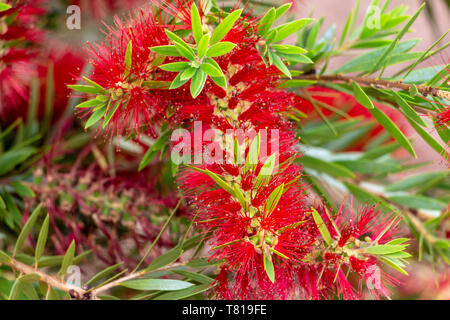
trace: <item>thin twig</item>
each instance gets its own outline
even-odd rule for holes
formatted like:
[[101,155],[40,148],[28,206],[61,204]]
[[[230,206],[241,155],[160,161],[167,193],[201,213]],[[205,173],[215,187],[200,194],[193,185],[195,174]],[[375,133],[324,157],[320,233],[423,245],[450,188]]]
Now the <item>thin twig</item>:
[[[387,80],[364,77],[357,77],[337,75],[301,75],[294,77],[294,79],[311,80],[316,80],[319,82],[345,82],[349,83],[354,81],[360,84],[371,86],[384,89],[398,89],[405,90],[409,91],[412,86],[401,81],[391,81]],[[417,88],[418,92],[425,96],[425,97],[429,95],[445,99],[450,100],[450,92],[440,90],[434,87],[423,85],[418,85]]]
[[17,271],[23,274],[34,274],[39,276],[39,280],[46,283],[50,286],[61,290],[72,295],[75,291],[79,296],[83,296],[84,292],[83,289],[73,285],[65,282],[53,276],[51,276],[43,272],[21,262],[13,258],[11,258],[9,262],[5,263],[4,264]]

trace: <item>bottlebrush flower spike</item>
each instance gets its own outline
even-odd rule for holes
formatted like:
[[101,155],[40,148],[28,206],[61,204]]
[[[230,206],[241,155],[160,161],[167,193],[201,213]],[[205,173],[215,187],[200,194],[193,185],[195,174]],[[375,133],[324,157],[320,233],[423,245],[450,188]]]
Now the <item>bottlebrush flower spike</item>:
[[85,78],[88,85],[75,85],[69,87],[92,99],[78,106],[82,115],[90,115],[85,127],[90,127],[103,118],[102,126],[111,135],[139,134],[142,130],[155,136],[153,125],[157,125],[159,120],[164,117],[164,113],[168,98],[167,90],[159,90],[166,87],[167,80],[173,80],[171,76],[166,73],[160,74],[156,72],[157,67],[165,58],[151,52],[149,48],[158,45],[168,44],[168,40],[164,33],[165,21],[159,21],[159,17],[153,11],[143,10],[123,22],[116,18],[115,28],[108,28],[109,33],[105,44],[89,45],[87,50],[94,68],[91,79]]
[[[213,248],[214,254],[210,257],[223,262],[221,275],[217,279],[219,289],[217,296],[223,298],[253,299],[258,298],[285,298],[293,296],[295,281],[291,281],[293,268],[308,254],[314,239],[307,230],[312,228],[312,223],[305,211],[303,192],[304,188],[298,178],[302,169],[288,161],[281,162],[279,169],[270,169],[275,153],[261,159],[256,155],[257,163],[251,165],[252,152],[259,153],[254,146],[260,143],[256,136],[247,152],[246,163],[240,164],[209,165],[204,169],[194,168],[183,172],[179,179],[194,208],[196,208],[199,224]],[[205,180],[205,175],[211,177],[211,180]],[[263,174],[263,170],[269,171]]]
[[45,12],[39,6],[42,4],[40,0],[32,4],[26,3],[13,3],[8,1],[10,8],[0,12],[0,18],[2,21],[0,25],[0,42],[2,42],[0,50],[0,122],[7,122],[13,121],[11,114],[17,115],[23,105],[28,103],[29,87],[30,81],[36,74],[34,63],[34,58],[36,57],[37,41],[41,39],[43,35],[43,31],[36,26],[37,18]]
[[[362,292],[363,282],[375,298],[380,298],[380,296],[389,297],[389,292],[385,284],[392,285],[396,283],[394,279],[383,272],[379,267],[380,261],[405,274],[407,273],[403,268],[406,263],[405,259],[412,255],[404,251],[407,245],[405,242],[409,240],[405,238],[393,238],[398,232],[397,227],[400,221],[395,218],[383,217],[375,206],[364,208],[355,213],[347,211],[342,204],[336,216],[331,217],[324,206],[312,210],[317,227],[317,232],[322,236],[322,245],[314,251],[316,256],[320,251],[321,253],[313,259],[319,258],[321,271],[317,282],[319,287],[331,289],[332,293],[344,294],[344,298],[357,298],[356,290],[346,290],[352,287],[342,272],[353,272],[360,278],[358,292]],[[329,276],[330,272],[334,274],[333,278]]]

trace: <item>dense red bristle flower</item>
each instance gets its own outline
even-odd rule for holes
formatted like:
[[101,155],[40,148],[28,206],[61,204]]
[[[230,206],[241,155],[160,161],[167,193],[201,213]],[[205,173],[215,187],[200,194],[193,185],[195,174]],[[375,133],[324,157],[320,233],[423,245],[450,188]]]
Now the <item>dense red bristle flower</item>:
[[[152,90],[144,82],[150,80],[167,80],[164,75],[157,72],[158,63],[155,56],[149,48],[155,46],[168,44],[168,40],[164,32],[164,25],[157,21],[157,17],[150,10],[141,10],[123,23],[120,19],[116,19],[114,28],[108,28],[107,43],[88,46],[87,51],[94,69],[92,73],[92,79],[106,89],[110,95],[107,99],[111,101],[111,106],[118,104],[117,110],[113,115],[107,130],[112,134],[119,135],[133,133],[139,134],[142,130],[154,135],[153,124],[161,118],[167,104],[167,90]],[[130,70],[126,70],[125,56],[129,42],[132,44],[132,53]],[[83,113],[90,114],[93,109],[89,109]]]
[[[330,217],[323,206],[318,209],[331,236],[336,242],[330,246],[324,248],[323,259],[320,265],[322,275],[317,279],[325,289],[333,287],[332,294],[344,294],[344,298],[349,299],[361,298],[354,292],[363,293],[363,284],[366,284],[372,296],[376,298],[389,297],[389,291],[386,286],[396,284],[395,280],[380,269],[378,257],[365,252],[364,248],[368,246],[385,244],[398,234],[398,226],[399,220],[382,215],[376,206],[362,208],[355,212],[345,209],[343,204],[335,216]],[[358,290],[348,290],[352,285],[350,279],[340,277],[342,270],[349,270],[359,277]],[[330,278],[322,276],[331,271],[334,277]],[[330,297],[328,292],[321,292],[326,297]]]
[[13,7],[0,13],[0,19],[8,17],[10,21],[8,24],[2,22],[0,29],[0,42],[4,43],[0,49],[0,121],[5,123],[15,120],[15,116],[20,112],[22,106],[28,102],[28,98],[30,81],[36,74],[34,63],[34,59],[37,54],[37,41],[42,38],[43,32],[37,27],[36,23],[38,16],[44,12],[40,7],[41,1],[32,2],[28,1],[21,1],[17,3],[10,3]]
[[437,122],[442,125],[450,125],[450,107],[448,107],[436,115]]

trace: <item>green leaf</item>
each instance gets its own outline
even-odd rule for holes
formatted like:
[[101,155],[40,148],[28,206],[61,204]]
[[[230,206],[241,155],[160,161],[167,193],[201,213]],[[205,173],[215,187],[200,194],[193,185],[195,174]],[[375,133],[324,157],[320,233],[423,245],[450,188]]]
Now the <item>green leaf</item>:
[[49,221],[49,216],[48,213],[41,227],[38,238],[35,251],[35,264],[38,265],[38,263],[44,251],[44,250],[47,240],[49,229],[49,225],[50,219]]
[[166,29],[165,32],[168,37],[172,40],[178,52],[184,57],[191,61],[195,60],[195,55],[193,49],[178,36],[174,33]]
[[154,259],[145,271],[149,271],[156,270],[171,264],[177,260],[181,255],[183,252],[182,247],[181,249],[178,245],[170,250]]
[[90,99],[92,100],[88,100],[77,105],[75,108],[87,108],[94,107],[102,103],[102,102],[96,99]]
[[291,79],[292,77],[290,72],[286,65],[284,63],[277,54],[273,53],[269,51],[268,53],[269,55],[269,59],[271,60],[271,64],[275,65],[282,73]]
[[228,192],[233,196],[235,196],[234,192],[234,188],[231,186],[218,175],[214,173],[209,170],[205,170],[192,166],[188,165],[186,166],[196,171],[203,173],[207,175],[216,182],[219,186],[220,187]]
[[276,9],[276,14],[275,19],[279,19],[285,12],[289,10],[292,4],[293,3],[287,3],[281,6]]
[[258,33],[262,36],[264,36],[266,34],[273,24],[276,18],[276,12],[275,8],[272,7],[271,9],[267,11],[265,15],[263,17],[258,24]]
[[287,54],[279,52],[277,52],[278,56],[287,60],[290,62],[295,63],[312,64],[314,63],[308,56],[300,54]]
[[440,144],[440,143],[435,140],[428,132],[421,127],[414,121],[410,120],[412,119],[407,118],[408,121],[415,130],[422,138],[426,143],[438,153],[445,156],[447,154],[445,150]]
[[277,206],[282,195],[283,195],[284,189],[284,183],[283,183],[273,190],[268,199],[265,206],[265,210],[266,214],[269,214],[273,212]]
[[89,119],[87,121],[85,125],[85,127],[86,129],[92,126],[98,122],[104,115],[107,107],[108,106],[104,105],[93,112]]
[[138,280],[132,280],[121,283],[120,285],[131,289],[145,291],[155,290],[160,291],[173,291],[185,289],[194,286],[190,283],[185,281],[178,280],[160,279],[140,279]]
[[[272,44],[270,47],[281,53],[288,54],[296,54],[301,55],[307,52],[307,50],[297,46],[292,45],[280,44]],[[313,63],[311,59],[307,57],[305,58],[307,58],[309,62],[307,63]]]
[[238,184],[234,183],[233,186],[235,194],[241,206],[245,211],[247,207],[247,203],[245,197],[240,188]]
[[379,68],[387,57],[394,51],[396,45],[400,40],[408,31],[411,26],[415,21],[425,6],[426,3],[423,3],[419,9],[417,11],[411,18],[397,35],[395,39],[393,40],[391,44],[383,53],[375,64],[371,72],[369,73],[372,73],[379,69]]
[[393,259],[388,257],[390,256],[380,256],[379,259],[383,262],[400,272],[406,275],[408,275],[408,273],[402,268],[400,264],[401,262],[397,259]]
[[94,284],[105,278],[111,274],[118,268],[123,265],[123,262],[121,262],[114,265],[110,266],[103,270],[99,272],[95,275],[87,282],[86,281],[86,285]]
[[359,103],[365,107],[370,110],[375,108],[372,102],[368,96],[364,91],[359,85],[359,84],[354,81],[352,81],[353,91],[356,99]]
[[8,254],[7,254],[4,252],[0,250],[0,263],[8,263],[12,260],[11,259]]
[[108,104],[107,110],[109,107],[109,111],[107,113],[105,118],[104,119],[102,126],[103,129],[106,128],[106,127],[118,109],[121,104],[118,102],[112,102],[113,106],[111,108],[111,100]]
[[83,85],[68,85],[69,88],[76,91],[85,93],[98,94],[103,92],[98,88],[93,86]]
[[215,84],[219,85],[218,86],[226,89],[227,88],[227,84],[226,79],[225,77],[211,77],[211,78]]
[[216,68],[214,65],[207,63],[202,63],[200,67],[202,71],[212,77],[224,77],[224,75],[221,70]]
[[174,45],[164,45],[162,46],[157,46],[149,48],[150,50],[154,52],[165,56],[169,56],[180,57],[182,56],[178,51]]
[[41,212],[42,204],[39,204],[33,211],[25,224],[16,241],[15,248],[14,246],[13,256],[14,256],[20,251],[24,244],[34,225]]
[[295,79],[291,80],[287,80],[280,84],[279,87],[282,88],[295,88],[308,87],[318,82],[315,80],[306,80],[298,79]]
[[206,81],[207,75],[203,71],[199,70],[197,70],[197,71],[191,79],[190,92],[193,98],[195,98],[200,94],[204,87]]
[[364,159],[359,159],[357,160],[344,160],[336,161],[336,163],[345,167],[355,173],[360,173],[370,175],[375,175],[386,174],[395,172],[401,168],[397,163],[393,163],[388,161],[376,161]]
[[189,80],[195,73],[198,69],[193,67],[191,67],[189,68],[184,70],[181,74],[180,80],[182,81]]
[[234,11],[227,16],[217,27],[213,32],[210,40],[210,44],[212,45],[217,43],[222,40],[231,29],[236,21],[237,20],[238,20],[241,15],[242,11],[242,9],[241,9]]
[[280,252],[272,248],[269,249],[269,250],[274,253],[283,258],[289,260],[289,257],[288,257]]
[[96,82],[84,76],[82,76],[83,81],[84,80],[90,84],[98,89],[98,90],[102,92],[106,92],[106,89],[100,85]]
[[[226,78],[223,76],[219,77],[211,77],[212,80],[219,86],[223,88],[226,88],[227,86]],[[214,59],[208,57],[204,59],[204,63],[208,63],[216,67],[216,69],[221,70],[220,67]]]
[[196,295],[205,291],[206,291],[211,288],[211,284],[201,284],[203,285],[193,286],[189,287],[185,289],[166,293],[158,296],[153,299],[155,300],[176,300],[183,299]]
[[318,229],[321,234],[327,245],[329,245],[332,243],[332,239],[327,227],[319,213],[318,213],[316,209],[312,208],[311,207],[312,211],[313,218]]
[[271,254],[265,250],[263,252],[263,261],[264,269],[269,279],[272,283],[275,283],[275,272]]
[[35,194],[32,189],[27,186],[27,185],[20,181],[15,181],[11,183],[11,184],[15,191],[22,197],[35,197]]
[[5,11],[11,9],[11,5],[4,3],[0,3],[0,12]]
[[423,119],[417,113],[397,92],[393,91],[392,90],[392,94],[394,98],[394,99],[399,106],[405,116],[416,122],[418,124],[424,127],[427,127],[427,125]]
[[6,205],[6,204],[4,200],[0,194],[0,210],[5,210],[7,208]]
[[404,250],[405,249],[405,245],[389,245],[385,244],[383,245],[378,245],[366,248],[365,249],[366,252],[371,254],[378,255],[385,255],[399,252]]
[[224,55],[228,53],[233,50],[236,46],[236,44],[229,42],[221,42],[213,45],[207,50],[206,55],[208,57],[216,57]]
[[20,293],[21,289],[21,282],[19,277],[18,279],[16,279],[12,287],[9,295],[8,300],[18,300],[19,298]]
[[209,36],[210,35],[206,34],[201,39],[198,45],[198,55],[199,59],[201,59],[205,56],[208,49],[209,43]]
[[190,68],[190,66],[189,62],[182,61],[184,62],[178,62],[170,63],[159,66],[160,69],[171,72],[178,72],[183,71],[189,68]]
[[356,177],[350,170],[345,167],[335,163],[329,162],[324,161],[320,159],[308,156],[303,156],[297,160],[303,164],[305,168],[308,168],[331,175],[336,177],[345,178],[350,178],[352,179]]
[[392,142],[392,143],[384,145],[374,148],[372,148],[364,153],[364,155],[360,158],[361,160],[366,159],[373,159],[371,160],[377,159],[393,152],[401,147],[397,142]]
[[24,148],[10,150],[0,155],[0,176],[8,172],[21,163],[27,159],[37,151],[35,147],[22,147]]
[[[339,68],[334,73],[343,73],[363,72],[369,70],[374,64],[383,52],[384,52],[385,48],[380,48],[371,51],[365,54],[359,56],[351,60]],[[410,50],[420,42],[416,38],[411,40],[403,41],[396,46],[389,62],[389,65],[391,65],[402,62],[402,60],[412,58],[409,56],[401,57],[404,53]]]
[[260,143],[260,136],[259,131],[258,133],[254,138],[250,146],[248,154],[245,162],[245,166],[247,170],[255,168],[259,161]]
[[282,40],[301,29],[302,28],[307,25],[311,23],[314,19],[308,18],[304,18],[295,21],[284,24],[276,28],[277,33],[271,42],[277,42]]
[[411,84],[410,88],[409,93],[412,97],[416,96],[418,94],[418,90],[416,86],[417,85]]
[[213,279],[207,276],[200,273],[196,273],[182,270],[174,270],[173,273],[183,276],[187,278],[198,282],[202,284],[210,284],[213,280]]
[[428,182],[437,179],[443,179],[450,174],[450,171],[439,171],[437,172],[431,172],[408,177],[400,181],[394,183],[387,186],[385,190],[388,192],[401,191],[409,190],[416,187],[421,187]]
[[395,123],[379,109],[377,108],[369,110],[374,117],[398,143],[414,157],[417,158],[416,154],[409,140],[405,136]]
[[75,254],[75,248],[76,250],[75,244],[75,240],[72,240],[72,241],[66,252],[62,261],[61,268],[59,273],[63,276],[66,274],[69,267],[73,262]]
[[169,88],[170,89],[175,89],[180,87],[185,84],[188,80],[181,80],[181,73],[179,73],[172,82]]
[[197,7],[193,1],[191,8],[191,21],[192,29],[195,41],[198,44],[203,35],[202,26],[200,15]]
[[277,154],[273,153],[271,156],[267,158],[264,164],[261,168],[259,173],[255,180],[254,187],[256,190],[267,184],[269,182],[275,167]]
[[165,145],[167,145],[168,139],[171,133],[171,131],[166,131],[165,133],[161,134],[161,135],[149,149],[146,153],[141,161],[139,166],[138,171],[142,171],[150,162],[156,155],[160,150],[162,150]]
[[399,195],[397,196],[390,196],[389,199],[405,207],[415,209],[420,209],[435,210],[439,211],[444,210],[447,206],[447,204],[432,198],[423,196],[412,196],[408,195],[404,196]]
[[125,68],[124,75],[126,78],[130,74],[132,66],[132,40],[130,40],[127,46],[126,52],[125,55]]

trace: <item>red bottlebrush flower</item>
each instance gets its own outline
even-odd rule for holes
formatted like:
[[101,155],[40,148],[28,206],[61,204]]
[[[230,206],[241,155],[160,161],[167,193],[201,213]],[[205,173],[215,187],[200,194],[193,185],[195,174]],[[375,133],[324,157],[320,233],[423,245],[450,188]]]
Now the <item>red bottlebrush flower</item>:
[[11,18],[9,24],[3,22],[0,27],[0,42],[6,43],[0,52],[0,122],[7,123],[16,119],[11,114],[15,115],[24,103],[28,102],[29,83],[35,74],[35,69],[33,64],[33,60],[36,55],[36,42],[42,38],[43,32],[36,27],[36,22],[37,16],[41,15],[44,11],[38,7],[42,3],[38,0],[32,4],[28,1],[10,4],[14,7],[6,11],[0,12],[0,18],[7,17]]
[[[364,282],[374,298],[390,297],[386,284],[393,285],[397,282],[381,270],[379,266],[379,255],[373,254],[368,248],[385,244],[392,240],[398,232],[397,228],[399,221],[382,215],[375,206],[361,209],[355,213],[347,211],[342,205],[336,216],[330,217],[326,214],[324,206],[318,209],[334,242],[324,247],[320,276],[318,280],[323,288],[333,288],[330,292],[326,290],[317,294],[328,297],[335,294],[342,295],[347,299],[355,299],[360,297],[355,292],[361,293]],[[348,290],[352,286],[350,280],[345,277],[341,277],[341,271],[347,269],[359,277],[359,290]],[[333,277],[323,276],[331,271],[333,272]],[[405,253],[405,257],[410,256]]]
[[448,107],[443,110],[443,111],[436,115],[437,122],[442,125],[450,125],[450,107]]
[[[300,173],[300,167],[283,162],[277,172],[273,174],[268,183],[259,187],[255,185],[264,162],[260,161],[251,172],[243,165],[207,165],[205,168],[222,177],[226,181],[235,181],[249,199],[245,207],[225,189],[215,189],[215,182],[199,172],[188,170],[184,171],[179,179],[185,193],[196,210],[200,227],[213,247],[212,258],[223,261],[223,268],[217,280],[218,286],[215,297],[224,298],[251,299],[259,298],[266,299],[283,299],[294,296],[295,281],[291,280],[295,263],[299,263],[308,253],[314,239],[309,234],[307,225],[312,223],[305,213],[303,188],[297,178]],[[264,266],[264,256],[273,262],[275,273],[274,283],[269,279]],[[279,190],[280,186],[286,186],[282,195],[275,207],[270,207],[268,200],[275,191]]]
[[[152,90],[145,81],[158,80],[167,80],[167,73],[161,75],[156,71],[161,59],[151,52],[149,48],[154,46],[168,44],[168,40],[164,32],[165,26],[154,13],[148,10],[142,10],[133,17],[129,16],[129,21],[123,22],[116,17],[115,28],[108,28],[109,33],[105,44],[89,45],[87,50],[93,66],[92,79],[106,89],[110,96],[105,98],[111,101],[111,109],[116,106],[117,110],[112,117],[107,129],[109,133],[119,135],[133,133],[139,134],[141,129],[154,135],[153,125],[163,117],[167,104],[168,90]],[[125,56],[130,42],[132,47],[131,65],[127,71]],[[91,114],[93,109],[84,109],[82,114]]]

